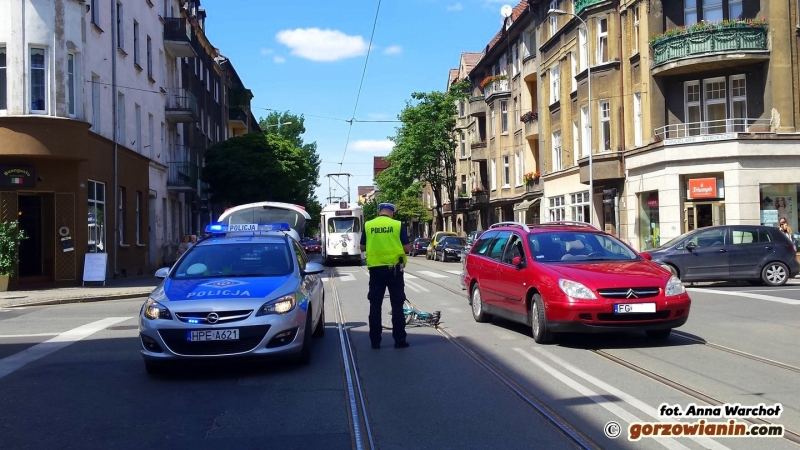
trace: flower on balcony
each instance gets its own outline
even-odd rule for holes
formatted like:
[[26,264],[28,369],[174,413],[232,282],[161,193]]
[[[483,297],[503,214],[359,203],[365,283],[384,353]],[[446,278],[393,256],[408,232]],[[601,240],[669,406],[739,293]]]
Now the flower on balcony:
[[507,76],[503,74],[499,74],[501,75],[493,75],[487,76],[480,84],[480,88],[484,88],[488,85],[494,83],[498,81],[506,80]]
[[540,177],[540,173],[537,171],[533,172],[530,172],[523,175],[523,182],[527,184],[528,183],[533,181],[537,181]]
[[530,122],[537,121],[538,119],[538,111],[530,111],[520,116],[520,121],[521,121],[526,124]]
[[664,33],[651,36],[650,43],[652,45],[664,39],[676,36],[685,36],[697,32],[709,31],[727,28],[738,28],[743,27],[764,28],[768,24],[764,18],[758,18],[748,19],[738,18],[736,19],[728,19],[716,22],[702,21],[696,23],[688,26],[679,26],[665,31]]
[[472,194],[475,195],[482,194],[486,192],[484,188],[482,187],[476,187],[471,190]]

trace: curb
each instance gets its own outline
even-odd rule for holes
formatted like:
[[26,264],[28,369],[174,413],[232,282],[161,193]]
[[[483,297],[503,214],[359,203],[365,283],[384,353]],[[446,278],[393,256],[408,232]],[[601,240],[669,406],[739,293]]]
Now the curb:
[[0,308],[5,308],[9,309],[32,306],[43,306],[67,304],[78,303],[87,303],[104,301],[128,299],[145,297],[149,295],[151,291],[141,293],[134,293],[104,296],[86,297],[79,297],[49,300],[36,301],[6,305],[0,304]]

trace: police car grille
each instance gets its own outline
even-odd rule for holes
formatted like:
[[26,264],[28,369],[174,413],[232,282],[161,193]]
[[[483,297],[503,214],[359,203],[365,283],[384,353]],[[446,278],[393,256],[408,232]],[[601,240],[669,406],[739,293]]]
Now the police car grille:
[[159,330],[159,333],[170,350],[179,355],[198,356],[204,356],[234,354],[247,352],[254,349],[263,339],[269,330],[271,325],[258,325],[239,328],[239,340],[214,341],[192,342],[187,340],[187,336],[191,329],[165,329]]
[[[238,310],[234,311],[214,311],[219,317],[217,324],[229,323],[243,320],[250,316],[253,310]],[[209,324],[207,318],[211,311],[206,311],[204,312],[187,312],[175,313],[175,315],[181,322],[192,323]]]
[[622,299],[632,299],[653,297],[658,295],[661,290],[657,287],[637,287],[635,288],[620,288],[598,289],[598,293],[605,298]]

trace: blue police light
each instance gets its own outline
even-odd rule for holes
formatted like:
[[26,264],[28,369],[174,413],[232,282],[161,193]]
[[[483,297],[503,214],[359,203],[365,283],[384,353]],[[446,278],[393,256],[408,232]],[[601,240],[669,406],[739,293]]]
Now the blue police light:
[[211,224],[206,227],[206,232],[209,233],[218,233],[225,232],[227,227],[225,225],[221,224]]
[[189,319],[188,322],[194,324],[198,324],[201,322],[197,319]]
[[290,231],[291,229],[289,223],[282,222],[277,222],[275,223],[264,223],[258,224],[258,231]]

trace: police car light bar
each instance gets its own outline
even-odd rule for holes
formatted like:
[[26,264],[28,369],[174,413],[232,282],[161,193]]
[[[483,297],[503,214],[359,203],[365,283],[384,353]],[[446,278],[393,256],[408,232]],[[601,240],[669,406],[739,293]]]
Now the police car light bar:
[[206,233],[217,234],[222,234],[230,232],[253,232],[260,231],[264,232],[273,231],[290,231],[291,229],[289,223],[282,223],[277,222],[273,223],[247,224],[211,224],[206,227]]

